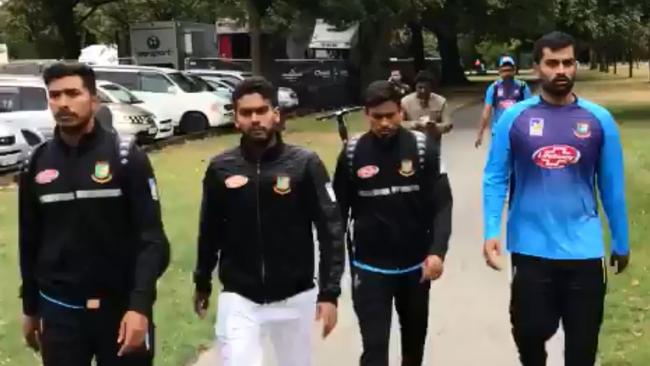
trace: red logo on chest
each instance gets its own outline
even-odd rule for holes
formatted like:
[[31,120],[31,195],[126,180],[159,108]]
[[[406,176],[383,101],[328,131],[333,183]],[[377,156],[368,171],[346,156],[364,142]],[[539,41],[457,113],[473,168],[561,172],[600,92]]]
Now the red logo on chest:
[[359,169],[357,172],[358,177],[362,179],[368,179],[376,175],[379,171],[379,167],[378,167],[374,165],[368,165]]
[[532,158],[535,163],[540,167],[547,169],[563,169],[569,165],[577,163],[581,156],[580,151],[573,147],[568,145],[548,145],[540,148],[533,153]]
[[47,169],[42,171],[41,171],[36,175],[35,179],[36,183],[40,184],[42,185],[51,183],[59,177],[59,171],[54,169]]

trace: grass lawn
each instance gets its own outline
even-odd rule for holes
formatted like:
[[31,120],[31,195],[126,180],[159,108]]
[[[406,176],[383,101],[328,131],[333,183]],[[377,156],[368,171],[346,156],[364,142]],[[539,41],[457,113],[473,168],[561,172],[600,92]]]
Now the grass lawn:
[[[633,263],[626,275],[611,277],[606,319],[601,345],[603,365],[613,366],[650,364],[650,319],[646,319],[650,306],[650,251],[644,240],[650,236],[650,225],[646,211],[650,211],[650,152],[645,148],[650,140],[650,130],[644,125],[650,113],[650,83],[645,82],[648,78],[647,67],[642,67],[637,78],[630,80],[620,77],[606,77],[597,73],[590,73],[584,82],[578,84],[579,93],[612,109],[619,122],[623,123],[622,131],[626,156]],[[213,335],[214,311],[210,311],[210,318],[200,321],[193,315],[191,301],[192,290],[191,273],[194,265],[201,180],[208,160],[211,156],[238,143],[235,134],[193,142],[151,154],[159,182],[166,230],[172,244],[172,263],[160,283],[156,314],[158,337],[157,365],[169,366],[185,365],[192,361],[201,348],[211,346]],[[17,295],[18,277],[16,237],[16,188],[0,189],[0,299],[0,365],[27,366],[38,364],[37,358],[24,348],[20,333],[20,303]],[[340,146],[334,122],[318,122],[311,118],[301,118],[288,122],[286,136],[287,141],[307,146],[318,152],[331,171]],[[365,127],[358,114],[352,116],[350,126],[352,131],[358,131]],[[620,68],[621,75],[627,75],[625,68]]]

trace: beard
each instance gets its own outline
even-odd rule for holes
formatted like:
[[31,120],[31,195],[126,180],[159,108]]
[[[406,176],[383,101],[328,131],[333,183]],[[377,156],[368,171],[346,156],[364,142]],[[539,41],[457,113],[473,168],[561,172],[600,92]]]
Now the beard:
[[55,120],[58,126],[62,132],[73,135],[78,134],[85,130],[88,125],[93,117],[92,116],[80,116],[72,111],[64,110],[57,112],[54,116]]
[[571,93],[574,85],[574,79],[567,76],[561,75],[550,80],[546,80],[542,83],[542,87],[547,93],[556,97],[564,97]]
[[274,136],[275,130],[271,129],[259,126],[260,127],[252,127],[244,131],[244,135],[249,142],[261,145],[267,145],[271,141]]

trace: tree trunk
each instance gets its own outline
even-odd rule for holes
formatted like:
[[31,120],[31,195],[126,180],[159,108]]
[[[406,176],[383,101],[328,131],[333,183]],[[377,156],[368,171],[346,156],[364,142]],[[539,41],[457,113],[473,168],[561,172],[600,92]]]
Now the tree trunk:
[[592,48],[590,51],[590,70],[596,70],[598,67],[598,54]]
[[411,38],[410,51],[413,56],[414,60],[414,68],[416,72],[425,69],[425,60],[424,47],[423,32],[422,34],[423,27],[419,22],[413,21],[408,24],[409,28],[411,32]]
[[61,56],[65,59],[77,59],[80,53],[81,47],[81,38],[79,32],[79,28],[75,20],[74,11],[75,4],[70,2],[45,2],[53,22],[57,28],[64,45]]
[[442,85],[465,84],[468,82],[461,64],[460,52],[458,45],[458,32],[457,28],[458,18],[461,11],[458,0],[446,0],[443,9],[437,16],[428,17],[423,17],[423,19],[428,19],[428,23],[424,24],[428,29],[435,33],[438,41],[438,47],[442,61],[440,81]]
[[441,74],[440,81],[442,85],[451,85],[464,84],[468,82],[463,69],[460,64],[460,54],[458,46],[458,42],[457,33],[455,27],[448,23],[448,20],[442,20],[445,24],[440,24],[434,28],[434,32],[438,40],[438,46],[441,58]]
[[360,39],[359,44],[361,48],[359,53],[360,57],[359,67],[360,69],[360,95],[362,95],[366,87],[373,81],[380,79],[387,79],[389,70],[383,65],[389,56],[389,46],[391,33],[394,28],[394,24],[389,21],[380,21],[374,22],[366,21],[361,24],[359,31],[359,35]]
[[614,63],[614,69],[613,71],[614,75],[617,75],[617,69],[618,61],[618,57],[615,57],[614,60],[613,65]]
[[629,51],[628,52],[629,71],[629,78],[633,78],[633,71],[634,63],[633,54],[631,50]]
[[250,45],[252,64],[252,71],[253,75],[262,75],[261,43],[261,18],[257,7],[254,0],[248,0],[248,5]]
[[607,57],[604,51],[601,55],[600,60],[600,72],[604,72],[607,73],[608,71]]

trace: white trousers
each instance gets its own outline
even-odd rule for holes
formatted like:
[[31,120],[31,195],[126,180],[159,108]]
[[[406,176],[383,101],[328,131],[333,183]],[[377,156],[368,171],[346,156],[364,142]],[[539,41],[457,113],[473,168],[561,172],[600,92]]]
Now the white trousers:
[[312,366],[312,354],[311,335],[315,317],[317,290],[312,289],[285,300],[269,304],[259,305],[237,294],[230,292],[220,293],[218,300],[217,319],[215,328],[217,340],[219,344],[223,366],[263,366],[263,341],[265,337],[269,336],[275,351],[278,366]]

